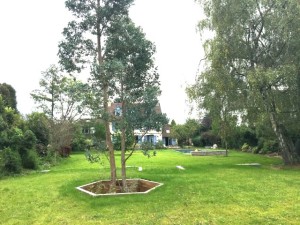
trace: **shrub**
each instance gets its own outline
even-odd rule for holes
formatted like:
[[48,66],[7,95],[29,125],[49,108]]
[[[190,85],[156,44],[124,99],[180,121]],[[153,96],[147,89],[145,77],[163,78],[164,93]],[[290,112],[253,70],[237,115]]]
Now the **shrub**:
[[155,149],[165,149],[165,147],[163,143],[163,141],[158,141],[155,145]]
[[49,144],[50,136],[50,121],[44,113],[43,113],[34,112],[27,116],[27,122],[29,130],[31,130],[35,135],[37,139],[37,143],[46,146]]
[[220,138],[214,134],[210,131],[206,132],[203,132],[201,135],[201,139],[204,146],[213,146],[211,145],[218,143],[216,144],[220,143]]
[[0,154],[0,166],[4,173],[20,173],[22,170],[22,163],[21,158],[18,152],[16,151],[14,151],[10,148],[5,148]]
[[[126,132],[125,144],[125,148],[128,149],[129,149],[133,146],[134,142],[134,137],[131,132]],[[121,150],[121,133],[116,133],[113,137],[113,141],[114,149],[119,150]]]
[[194,146],[197,147],[203,147],[203,145],[204,147],[203,142],[200,136],[197,136],[193,138],[192,141]]
[[245,152],[249,152],[251,149],[251,147],[246,143],[245,142],[241,148],[241,151]]
[[156,147],[150,142],[142,142],[140,145],[140,146],[142,150],[147,150],[145,151],[149,150],[152,150]]
[[253,147],[252,150],[253,155],[254,154],[258,154],[260,149],[256,146],[257,147]]
[[272,140],[265,140],[263,143],[262,153],[265,154],[265,153],[274,152],[278,151],[278,143],[276,141]]
[[37,139],[34,133],[30,130],[26,130],[24,133],[23,140],[23,147],[27,149],[31,149],[34,148],[37,142]]
[[59,155],[62,157],[69,157],[71,153],[72,149],[71,150],[71,146],[61,146],[60,150],[59,151]]
[[39,165],[39,157],[36,151],[31,149],[30,151],[29,149],[23,157],[22,160],[23,167],[27,169],[31,169],[35,170],[38,169]]
[[71,146],[73,151],[81,151],[85,150],[86,146],[86,139],[83,134],[77,134],[72,140]]

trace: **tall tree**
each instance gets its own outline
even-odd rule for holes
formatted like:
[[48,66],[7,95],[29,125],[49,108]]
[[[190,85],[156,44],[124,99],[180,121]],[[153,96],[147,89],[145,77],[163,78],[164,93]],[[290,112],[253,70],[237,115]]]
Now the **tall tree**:
[[33,91],[31,95],[35,102],[38,106],[47,116],[53,120],[62,121],[73,121],[78,119],[84,115],[88,112],[89,90],[88,86],[82,82],[68,75],[64,75],[55,65],[51,65],[47,70],[42,73],[43,76],[39,83],[40,84],[40,88]]
[[200,31],[212,30],[213,38],[205,43],[207,65],[206,70],[199,76],[195,85],[191,86],[188,90],[190,98],[197,100],[200,106],[206,108],[215,117],[224,118],[233,117],[239,115],[248,119],[247,123],[255,123],[255,116],[259,114],[267,114],[271,123],[273,130],[277,137],[285,164],[300,163],[300,157],[296,153],[289,133],[290,123],[299,124],[299,94],[299,81],[299,39],[296,34],[300,27],[300,2],[295,0],[285,1],[273,0],[269,1],[261,0],[202,0],[202,4],[207,18],[200,22]]
[[109,150],[109,154],[111,173],[112,189],[115,189],[116,177],[116,168],[114,152],[110,131],[109,107],[108,103],[110,94],[110,84],[113,80],[111,76],[114,73],[105,73],[105,67],[107,64],[105,42],[106,38],[110,33],[111,24],[128,14],[128,9],[133,1],[134,0],[92,0],[88,1],[78,0],[69,0],[65,1],[67,9],[75,16],[74,20],[70,22],[63,32],[65,39],[59,44],[59,52],[60,62],[68,72],[77,71],[81,71],[82,68],[89,66],[92,68],[92,74],[97,80],[100,87],[100,92],[97,94],[102,103],[102,117],[105,121],[106,137],[106,144]]
[[89,86],[69,75],[64,75],[62,71],[61,72],[56,65],[52,65],[43,73],[43,77],[40,81],[40,88],[32,92],[31,95],[38,107],[51,119],[50,128],[50,144],[55,152],[59,152],[65,147],[70,147],[72,138],[74,132],[74,128],[72,122],[79,119],[89,111],[88,103],[90,98]]
[[106,60],[111,63],[109,65],[114,73],[112,77],[111,87],[114,91],[114,97],[121,103],[122,113],[118,118],[114,118],[119,122],[121,133],[121,154],[122,176],[123,187],[126,188],[126,162],[130,156],[126,157],[125,153],[126,149],[126,133],[131,132],[132,134],[134,129],[141,128],[145,130],[154,129],[161,129],[164,124],[168,121],[161,113],[155,110],[160,92],[159,87],[159,76],[154,65],[154,60],[153,56],[155,52],[155,47],[150,41],[146,39],[145,35],[140,27],[136,27],[129,17],[123,16],[122,18],[112,23],[110,28],[106,43]]

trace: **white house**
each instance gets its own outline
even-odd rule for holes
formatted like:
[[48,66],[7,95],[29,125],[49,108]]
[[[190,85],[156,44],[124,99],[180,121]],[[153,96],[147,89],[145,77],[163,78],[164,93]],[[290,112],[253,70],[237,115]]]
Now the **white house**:
[[[164,125],[159,131],[155,130],[148,130],[145,134],[145,131],[137,129],[134,130],[134,135],[137,143],[140,144],[143,142],[149,142],[155,145],[157,143],[161,141],[165,146],[170,146],[177,145],[177,140],[171,137],[171,132],[170,125]],[[110,113],[116,116],[120,116],[122,113],[122,103],[112,103],[109,108]],[[117,131],[115,127],[115,123],[113,121],[110,126],[110,130],[113,135]],[[160,104],[156,104],[155,109],[156,113],[161,113],[161,109]]]

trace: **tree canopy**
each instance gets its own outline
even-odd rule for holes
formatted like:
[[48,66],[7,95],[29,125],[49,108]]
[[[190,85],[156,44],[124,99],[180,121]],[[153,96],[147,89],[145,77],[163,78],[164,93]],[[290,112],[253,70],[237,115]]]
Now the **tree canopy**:
[[[65,2],[68,9],[74,16],[74,20],[70,21],[68,25],[63,32],[64,38],[59,45],[59,51],[60,63],[66,71],[72,73],[81,71],[85,68],[90,68],[90,78],[92,90],[94,94],[92,101],[93,114],[104,120],[106,135],[106,144],[109,151],[109,158],[111,171],[112,191],[116,182],[116,168],[114,152],[110,129],[110,122],[117,120],[121,124],[122,140],[122,174],[123,182],[125,181],[125,144],[126,130],[132,129],[133,119],[133,112],[139,111],[132,109],[143,104],[150,107],[142,110],[148,110],[157,103],[157,97],[160,93],[158,79],[158,75],[154,66],[153,55],[155,51],[154,45],[146,39],[142,29],[138,27],[132,22],[128,16],[128,10],[134,0],[93,0],[89,1],[75,0],[68,0]],[[109,103],[117,100],[122,103],[122,115],[118,118],[111,114],[109,108]],[[146,121],[155,123],[155,120],[151,119]],[[123,187],[127,186],[123,183]]]
[[[274,0],[270,1],[260,0],[241,1],[235,0],[204,0],[200,1],[203,6],[206,18],[199,23],[199,27],[202,32],[209,30],[213,33],[213,38],[206,41],[204,45],[206,53],[206,69],[199,75],[195,84],[188,88],[189,97],[197,102],[199,107],[206,109],[213,118],[214,123],[219,123],[219,129],[227,130],[239,121],[255,126],[261,115],[267,116],[276,136],[286,164],[299,163],[299,157],[294,150],[293,139],[293,134],[298,133],[299,123],[299,95],[300,88],[299,77],[299,52],[300,44],[298,36],[300,18],[299,1],[294,0],[288,1],[282,1]],[[226,140],[226,132],[222,135]]]

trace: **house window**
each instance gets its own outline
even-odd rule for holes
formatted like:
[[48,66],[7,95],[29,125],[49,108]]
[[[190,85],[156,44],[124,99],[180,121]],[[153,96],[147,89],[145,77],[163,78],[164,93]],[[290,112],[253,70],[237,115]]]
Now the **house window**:
[[82,128],[82,133],[85,134],[89,134],[89,128],[85,127],[86,128]]
[[112,131],[115,132],[116,130],[116,123],[114,122],[112,122]]
[[145,142],[155,143],[155,136],[153,135],[146,135],[145,138]]
[[117,106],[115,110],[115,116],[121,116],[122,114],[122,110],[120,106]]
[[95,132],[95,128],[93,127],[91,127],[89,132],[92,134],[96,133]]

